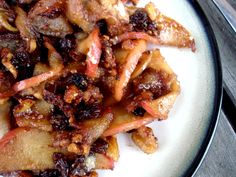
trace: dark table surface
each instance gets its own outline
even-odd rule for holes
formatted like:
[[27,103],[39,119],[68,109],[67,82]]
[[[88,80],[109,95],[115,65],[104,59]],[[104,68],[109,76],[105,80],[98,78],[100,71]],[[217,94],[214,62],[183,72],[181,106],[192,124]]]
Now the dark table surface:
[[[220,52],[221,60],[223,71],[223,82],[224,90],[222,106],[217,129],[210,148],[201,166],[197,172],[195,176],[198,177],[236,177],[236,135],[235,131],[236,125],[236,32],[232,29],[223,16],[213,3],[212,0],[198,0],[204,11],[213,28],[216,37]],[[222,0],[230,3],[232,7],[236,10],[236,0]]]

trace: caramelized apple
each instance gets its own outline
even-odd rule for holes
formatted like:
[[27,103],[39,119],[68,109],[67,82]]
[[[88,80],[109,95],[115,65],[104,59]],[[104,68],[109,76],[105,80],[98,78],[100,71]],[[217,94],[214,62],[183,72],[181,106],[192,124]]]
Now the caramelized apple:
[[125,59],[125,63],[122,66],[121,72],[118,79],[115,84],[114,98],[118,101],[119,101],[122,99],[124,90],[128,83],[130,79],[131,75],[135,69],[138,62],[142,54],[146,49],[146,42],[143,40],[137,40],[136,46],[130,51]]
[[169,93],[166,95],[162,96],[159,98],[155,100],[151,101],[143,101],[141,102],[141,106],[152,116],[157,118],[158,119],[167,119],[168,115],[168,114],[174,103],[176,99],[179,94],[179,84],[177,83],[176,82],[173,86],[173,91]]
[[77,124],[79,125],[75,125],[78,129],[78,133],[82,135],[82,141],[81,143],[85,144],[90,145],[103,134],[104,131],[109,127],[111,122],[112,122],[113,118],[113,113],[112,115],[111,109],[108,109],[101,117],[88,120],[82,121],[84,122]]
[[52,168],[54,167],[52,156],[54,152],[58,152],[58,149],[52,148],[53,137],[50,133],[43,131],[35,129],[29,128],[17,128],[7,133],[0,141],[0,172],[7,172],[19,170],[42,170]]
[[104,137],[113,135],[117,134],[121,132],[125,132],[130,130],[135,129],[143,125],[145,125],[152,122],[152,121],[156,119],[156,118],[149,115],[150,114],[145,114],[144,117],[139,117],[127,112],[124,107],[120,106],[115,106],[113,109],[114,116],[114,120],[111,123],[109,127],[103,134]]

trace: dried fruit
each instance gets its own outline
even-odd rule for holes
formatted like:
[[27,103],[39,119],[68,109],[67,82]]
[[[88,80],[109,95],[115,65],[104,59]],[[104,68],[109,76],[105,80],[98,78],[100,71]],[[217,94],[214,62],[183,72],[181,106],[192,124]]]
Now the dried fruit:
[[150,18],[146,12],[144,10],[140,9],[138,10],[136,10],[130,17],[130,22],[132,25],[135,31],[141,31],[146,32],[151,31],[155,31],[157,30],[156,25]]

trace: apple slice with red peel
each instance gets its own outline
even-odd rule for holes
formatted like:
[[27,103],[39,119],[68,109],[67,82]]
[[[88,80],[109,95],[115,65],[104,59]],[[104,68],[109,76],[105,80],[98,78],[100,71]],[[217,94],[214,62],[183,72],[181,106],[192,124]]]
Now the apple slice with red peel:
[[152,116],[162,120],[167,118],[168,116],[168,114],[174,103],[176,99],[180,92],[180,86],[178,81],[177,80],[176,76],[173,71],[167,63],[162,55],[161,56],[160,50],[155,50],[153,51],[152,52],[152,60],[148,67],[151,68],[155,69],[157,71],[163,71],[170,76],[170,78],[168,82],[168,85],[170,85],[170,89],[169,93],[158,98],[154,100],[148,101],[141,101],[140,105]]
[[54,152],[59,152],[58,149],[52,147],[53,137],[50,133],[36,129],[28,128],[17,128],[7,133],[0,141],[0,172],[5,172],[21,170],[39,170],[50,169],[54,167],[52,156]]
[[131,75],[135,69],[137,64],[139,60],[142,55],[142,53],[146,51],[147,44],[146,43],[144,40],[136,40],[138,41],[134,41],[135,45],[135,47],[130,51],[125,59],[125,63],[123,64],[122,65],[122,70],[119,76],[118,80],[116,80],[116,81],[114,89],[115,89],[114,94],[114,98],[118,101],[122,100],[124,89],[127,85],[130,79]]
[[[115,37],[111,40],[113,44],[117,44],[126,40],[129,40],[142,39],[150,43],[162,46],[172,46],[180,48],[191,48],[194,53],[196,49],[194,39],[193,37],[187,29],[182,25],[173,19],[164,15],[152,5],[154,3],[149,3],[145,8],[148,14],[157,25],[157,29],[158,33],[156,36],[152,36],[144,32],[136,32],[132,31],[130,32],[126,32]],[[138,8],[133,8],[132,6],[132,10],[129,12],[135,13],[135,9],[138,10]]]
[[110,170],[114,169],[114,160],[106,155],[97,153],[95,155],[96,160],[95,165],[95,169],[112,169]]
[[[38,170],[42,171],[46,169],[53,169],[54,167],[53,159],[52,157],[54,152],[61,152],[61,150],[57,149],[52,146],[53,140],[53,135],[48,132],[36,129],[30,128],[17,128],[7,133],[0,141],[0,172],[3,173],[14,171],[23,170]],[[95,169],[114,169],[114,160],[107,155],[95,153],[95,159],[96,157],[95,165],[96,163]]]
[[101,48],[101,42],[99,36],[99,29],[97,28],[95,28],[89,35],[87,38],[82,41],[78,42],[77,49],[75,50],[79,53],[82,53],[86,55],[87,55],[86,62],[87,66],[86,67],[86,72],[85,70],[86,75],[93,78],[97,77],[98,68],[98,64],[99,64],[102,51]]
[[168,118],[168,114],[170,110],[175,102],[176,99],[179,94],[179,84],[177,83],[175,83],[176,90],[175,90],[171,92],[166,95],[162,96],[155,100],[149,101],[143,101],[141,102],[141,106],[152,116],[158,118],[159,120],[163,120]]
[[114,135],[121,132],[125,132],[134,129],[136,129],[142,126],[152,122],[153,120],[162,119],[166,119],[170,110],[172,107],[176,99],[180,92],[180,87],[176,77],[173,71],[172,70],[161,55],[159,50],[156,50],[152,51],[152,61],[149,63],[148,68],[152,68],[156,70],[157,72],[161,71],[164,72],[170,76],[168,83],[170,90],[167,94],[160,97],[155,100],[149,101],[141,101],[139,104],[148,112],[146,113],[145,113],[143,117],[139,117],[127,112],[124,107],[120,106],[116,106],[113,108],[114,118],[110,126],[103,134],[103,136],[109,136]]
[[157,119],[146,113],[143,117],[136,116],[131,113],[128,113],[123,106],[114,106],[113,110],[112,108],[114,115],[114,119],[107,130],[103,133],[103,137],[110,136],[117,134],[121,132],[125,132],[134,129],[136,129],[141,126],[150,123],[155,120]]

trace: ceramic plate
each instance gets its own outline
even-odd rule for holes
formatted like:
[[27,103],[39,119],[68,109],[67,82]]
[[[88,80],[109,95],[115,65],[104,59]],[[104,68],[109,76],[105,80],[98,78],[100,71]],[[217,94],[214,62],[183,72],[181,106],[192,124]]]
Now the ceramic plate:
[[[122,134],[118,136],[120,148],[120,158],[113,171],[99,171],[100,177],[167,177],[190,176],[195,172],[208,148],[216,126],[221,100],[222,81],[218,53],[213,34],[199,6],[195,3],[185,0],[170,0],[166,1],[160,0],[153,0],[156,6],[165,14],[171,17],[179,22],[189,30],[195,38],[197,51],[194,53],[187,49],[181,49],[160,47],[161,51],[169,64],[177,75],[181,85],[181,93],[169,115],[168,120],[154,123],[150,125],[153,129],[159,141],[159,150],[155,153],[151,155],[146,155],[135,147],[128,134]],[[142,0],[140,6],[142,6],[149,1]]]

